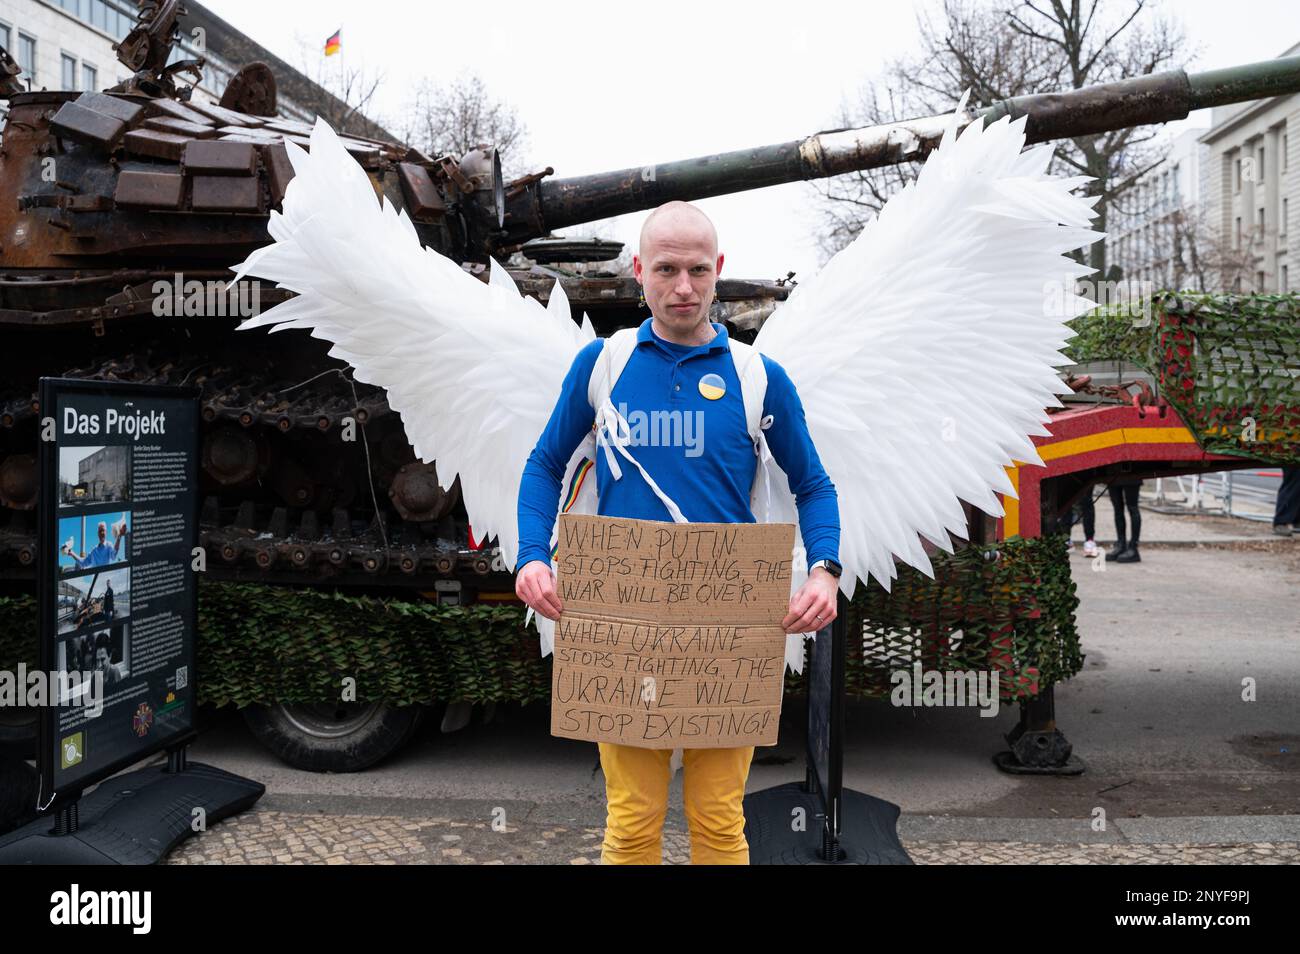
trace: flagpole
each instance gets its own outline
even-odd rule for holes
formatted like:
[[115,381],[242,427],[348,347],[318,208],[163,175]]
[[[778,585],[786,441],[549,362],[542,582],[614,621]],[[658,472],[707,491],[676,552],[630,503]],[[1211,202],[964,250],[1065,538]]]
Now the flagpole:
[[340,89],[343,94],[344,99],[345,115],[346,113],[347,103],[346,74],[344,66],[344,60],[345,54],[342,45],[341,24],[338,31],[339,43],[339,51]]

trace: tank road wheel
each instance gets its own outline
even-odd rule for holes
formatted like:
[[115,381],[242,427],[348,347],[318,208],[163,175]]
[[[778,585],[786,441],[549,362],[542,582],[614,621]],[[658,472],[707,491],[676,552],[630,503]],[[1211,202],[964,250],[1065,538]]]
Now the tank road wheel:
[[422,718],[423,707],[418,705],[399,707],[373,701],[369,703],[341,703],[252,705],[241,710],[246,723],[261,742],[278,757],[295,768],[319,772],[354,772],[367,768],[400,749],[411,737]]
[[0,755],[6,755],[21,759],[35,758],[36,752],[38,710],[27,707],[0,708]]

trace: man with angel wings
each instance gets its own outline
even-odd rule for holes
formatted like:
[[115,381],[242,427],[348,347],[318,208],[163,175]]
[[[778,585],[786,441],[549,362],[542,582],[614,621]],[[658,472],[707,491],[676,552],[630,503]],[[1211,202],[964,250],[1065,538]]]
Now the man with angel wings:
[[[997,493],[1016,496],[1006,469],[1017,462],[1042,465],[1030,435],[1047,435],[1048,412],[1069,389],[1055,371],[1072,331],[1065,323],[1094,305],[1073,292],[1075,280],[1092,272],[1065,255],[1101,237],[1089,228],[1094,199],[1071,194],[1087,178],[1049,176],[1050,144],[1024,149],[1024,119],[968,123],[964,98],[920,172],[813,280],[802,282],[764,323],[752,347],[775,367],[767,388],[779,393],[783,371],[802,404],[813,454],[785,456],[797,473],[781,473],[776,420],[747,428],[757,451],[750,501],[754,520],[797,524],[788,627],[819,629],[832,613],[822,569],[807,575],[807,561],[835,560],[830,524],[815,506],[796,506],[795,494],[819,485],[815,455],[839,506],[839,588],[850,598],[859,581],[891,586],[897,560],[933,575],[922,538],[947,551],[968,532],[961,500],[997,517],[1004,512]],[[547,614],[559,609],[547,594],[541,511],[562,511],[571,500],[519,502],[525,467],[564,391],[566,375],[596,335],[588,319],[577,325],[558,281],[546,306],[521,295],[508,273],[493,260],[486,285],[434,249],[423,248],[408,217],[383,199],[325,122],[317,120],[309,153],[286,142],[295,175],[268,226],[273,243],[254,252],[234,270],[272,280],[298,295],[239,326],[306,329],[333,344],[329,354],[352,365],[357,379],[384,387],[419,458],[432,462],[446,487],[459,475],[464,503],[477,537],[496,540],[509,568],[526,559],[519,592]],[[677,502],[656,482],[673,478],[649,471],[618,438],[621,424],[608,394],[592,388],[592,457],[604,459],[619,493],[634,494],[641,480],[676,520],[695,516],[708,493]],[[664,329],[652,346],[672,353],[676,331],[707,312],[706,282],[657,285],[642,271],[653,313]],[[698,779],[704,802],[744,792],[744,753],[721,748],[717,770]],[[729,860],[746,862],[734,812],[704,818],[705,829],[728,837]],[[577,449],[567,465],[563,485],[573,501],[592,490]],[[636,796],[642,845],[658,839],[650,792]],[[554,620],[540,613],[535,617],[544,656],[553,648]],[[803,635],[789,636],[786,662],[801,669]],[[700,321],[700,336],[724,331]],[[685,361],[676,383],[691,385]]]
[[[595,459],[600,514],[644,519],[731,523],[752,522],[751,493],[759,458],[748,432],[741,379],[725,327],[707,320],[723,260],[713,224],[700,210],[684,202],[669,202],[653,211],[643,225],[634,268],[650,313],[636,332],[636,342],[610,396],[619,403],[612,430],[624,436],[642,476],[610,470],[616,451]],[[783,625],[788,633],[816,632],[836,618],[839,522],[835,490],[811,441],[799,397],[788,376],[774,360],[760,354],[767,383],[760,417],[769,424],[761,434],[794,495],[811,573],[791,599]],[[582,347],[571,364],[546,427],[525,467],[519,491],[517,595],[539,614],[557,622],[563,609],[550,560],[560,497],[569,463],[592,427],[596,411],[589,399],[590,383],[605,353],[599,338]],[[601,859],[606,863],[660,863],[662,827],[668,804],[671,752],[600,741],[598,747],[606,784],[608,817]],[[747,864],[743,801],[754,746],[688,749],[682,753],[684,810],[690,830],[692,864]],[[645,428],[634,434],[627,418],[677,414],[676,440],[646,442]]]

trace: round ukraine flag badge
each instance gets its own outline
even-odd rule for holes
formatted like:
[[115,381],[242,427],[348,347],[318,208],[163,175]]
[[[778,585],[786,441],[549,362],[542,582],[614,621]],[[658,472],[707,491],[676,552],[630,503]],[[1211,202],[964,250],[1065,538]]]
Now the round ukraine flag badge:
[[710,373],[701,377],[698,388],[702,396],[710,400],[717,400],[725,394],[726,386],[724,379],[716,373]]

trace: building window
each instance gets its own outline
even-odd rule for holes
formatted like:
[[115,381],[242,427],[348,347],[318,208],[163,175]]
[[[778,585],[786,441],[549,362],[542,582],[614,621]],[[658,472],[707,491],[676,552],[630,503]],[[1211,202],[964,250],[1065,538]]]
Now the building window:
[[22,71],[21,78],[35,87],[36,81],[36,39],[20,32],[18,36],[17,61]]
[[1281,203],[1281,220],[1279,224],[1279,235],[1285,235],[1287,231],[1289,214],[1289,202],[1287,197],[1283,197]]
[[131,10],[131,0],[49,0],[84,22],[108,34],[118,40],[123,39],[135,24],[135,16]]
[[0,46],[3,46],[7,51],[12,49],[10,27],[6,24],[0,22]]
[[63,90],[76,90],[77,70],[77,62],[76,58],[65,53],[61,54],[61,81]]
[[1266,289],[1264,287],[1265,275],[1263,271],[1257,271],[1256,276],[1256,292],[1262,292]]
[[1289,147],[1288,136],[1285,132],[1282,136],[1282,147],[1281,163],[1280,167],[1282,171],[1286,171],[1289,166],[1289,155],[1288,157]]
[[1262,207],[1258,209],[1258,218],[1257,223],[1258,237],[1261,242],[1264,238],[1265,232],[1265,209]]
[[1241,246],[1242,230],[1242,221],[1239,215],[1235,220],[1234,247],[1239,249]]
[[117,39],[122,39],[131,30],[132,20],[128,15],[118,10],[109,9],[109,32]]
[[1241,188],[1242,174],[1242,159],[1239,157],[1234,160],[1234,193],[1239,193]]
[[1265,175],[1265,150],[1262,145],[1258,148],[1257,155],[1257,165],[1255,181],[1263,183]]
[[1278,291],[1281,293],[1286,293],[1289,291],[1288,272],[1288,265],[1282,265],[1280,269],[1280,282]]
[[98,91],[97,69],[92,65],[83,62],[82,67],[82,88],[87,91]]

